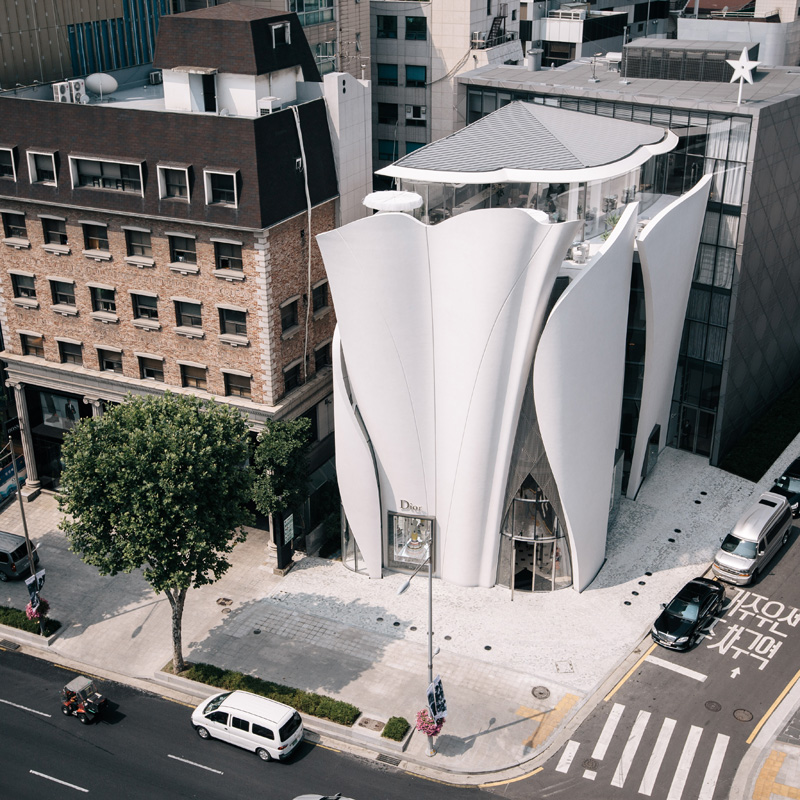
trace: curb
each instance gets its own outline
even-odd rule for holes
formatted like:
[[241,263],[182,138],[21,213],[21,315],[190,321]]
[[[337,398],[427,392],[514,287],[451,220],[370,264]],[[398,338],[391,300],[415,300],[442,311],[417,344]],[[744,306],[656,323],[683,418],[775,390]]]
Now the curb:
[[49,648],[52,644],[66,629],[69,626],[63,622],[56,632],[47,637],[32,633],[10,626],[0,624],[0,638],[19,644],[37,648],[45,647]]

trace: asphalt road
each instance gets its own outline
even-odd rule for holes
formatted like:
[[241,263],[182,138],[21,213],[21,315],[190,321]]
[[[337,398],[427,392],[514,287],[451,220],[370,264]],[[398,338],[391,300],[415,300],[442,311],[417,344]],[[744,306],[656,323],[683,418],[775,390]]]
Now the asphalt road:
[[107,717],[88,726],[60,713],[60,690],[76,673],[18,653],[0,650],[0,797],[18,800],[74,800],[86,796],[117,800],[198,798],[290,800],[303,793],[334,794],[338,792],[355,800],[455,800],[477,796],[478,789],[454,788],[416,778],[390,766],[304,743],[290,761],[263,763],[253,754],[222,742],[201,740],[190,725],[190,708],[128,686],[104,681],[100,685],[112,705]]
[[[540,772],[525,780],[491,790],[508,797],[586,800],[651,797],[657,800],[727,800],[735,772],[747,748],[800,666],[800,567],[800,531],[796,526],[789,544],[773,559],[768,572],[750,587],[726,587],[726,601],[720,616],[708,626],[704,639],[691,651],[680,653],[645,643],[639,663],[605,698]],[[609,623],[608,635],[613,635],[613,620]]]

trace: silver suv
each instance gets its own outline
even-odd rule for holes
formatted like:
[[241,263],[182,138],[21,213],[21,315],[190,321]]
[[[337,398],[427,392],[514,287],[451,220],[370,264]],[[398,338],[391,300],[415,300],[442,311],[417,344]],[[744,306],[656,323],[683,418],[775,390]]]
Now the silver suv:
[[[0,581],[4,582],[15,577],[20,577],[29,570],[29,562],[25,538],[16,534],[0,531]],[[34,565],[38,564],[39,556],[36,547],[32,543]]]

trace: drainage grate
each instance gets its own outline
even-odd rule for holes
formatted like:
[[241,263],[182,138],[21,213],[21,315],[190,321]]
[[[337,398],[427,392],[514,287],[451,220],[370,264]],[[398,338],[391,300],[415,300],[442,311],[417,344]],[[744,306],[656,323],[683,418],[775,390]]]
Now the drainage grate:
[[381,753],[377,756],[376,760],[393,766],[399,766],[401,762],[399,758]]
[[753,714],[745,709],[737,709],[733,712],[733,716],[739,721],[747,722],[753,720]]
[[719,712],[722,708],[721,704],[715,701],[709,700],[704,704],[706,709],[713,712]]
[[18,650],[20,646],[17,644],[8,640],[0,639],[0,648],[12,651]]

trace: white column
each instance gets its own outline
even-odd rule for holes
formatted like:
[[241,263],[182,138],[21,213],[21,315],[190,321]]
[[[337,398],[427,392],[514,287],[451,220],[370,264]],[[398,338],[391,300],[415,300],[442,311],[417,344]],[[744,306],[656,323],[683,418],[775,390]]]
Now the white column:
[[24,383],[14,382],[9,380],[6,385],[14,389],[15,402],[20,426],[20,431],[27,476],[24,489],[22,491],[27,500],[33,499],[39,492],[41,485],[38,475],[35,458],[25,395],[25,387]]
[[103,416],[104,410],[104,402],[100,399],[88,397],[84,397],[83,402],[91,405],[92,409],[92,417],[99,417]]

